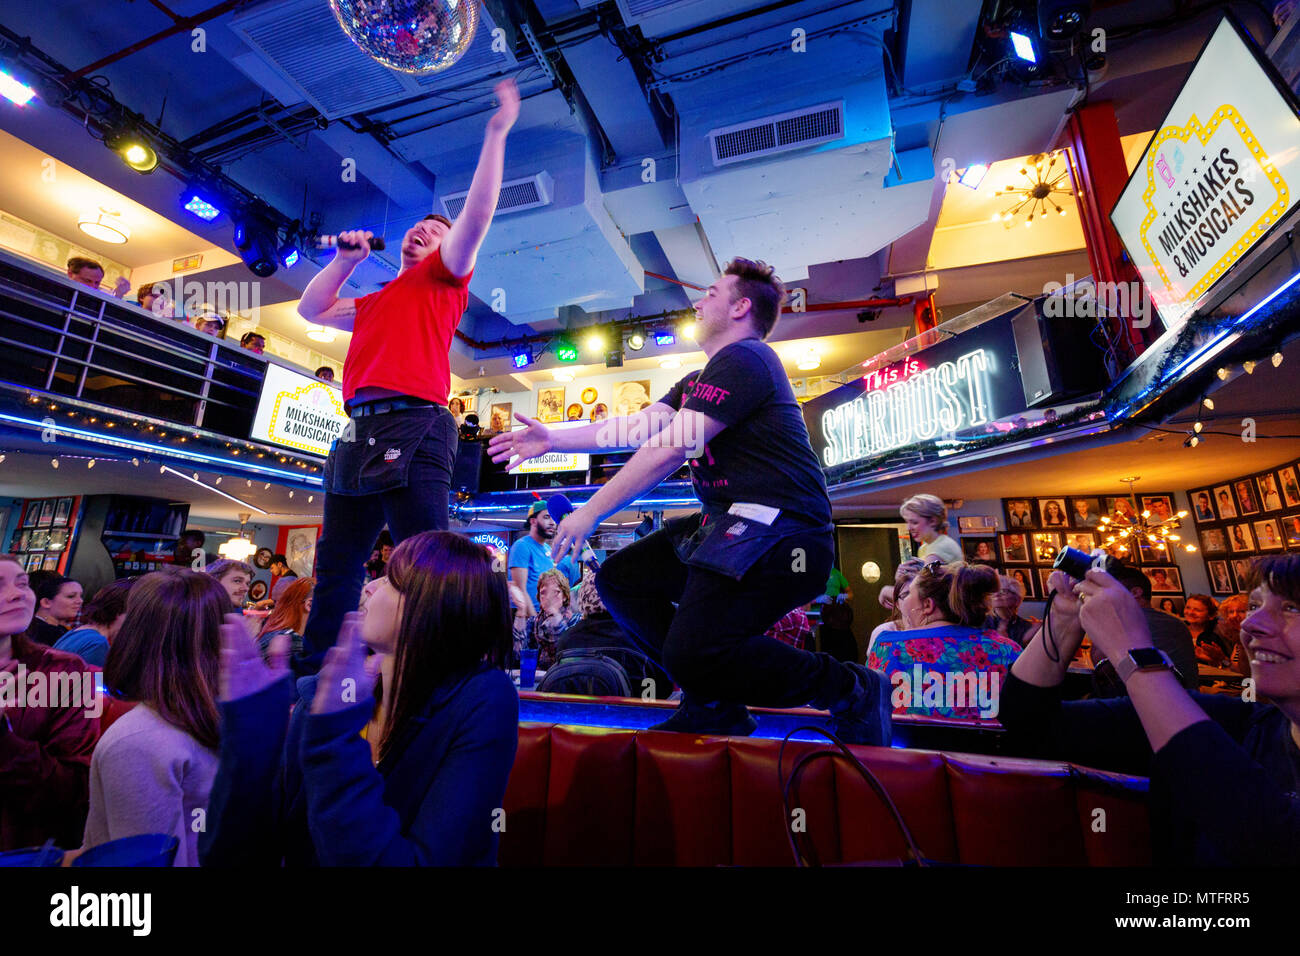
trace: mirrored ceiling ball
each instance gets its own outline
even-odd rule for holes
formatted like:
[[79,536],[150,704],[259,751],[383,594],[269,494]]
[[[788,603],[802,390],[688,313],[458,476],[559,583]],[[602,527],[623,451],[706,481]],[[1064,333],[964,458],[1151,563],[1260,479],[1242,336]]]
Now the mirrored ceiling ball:
[[413,74],[432,74],[448,68],[458,61],[472,42],[478,23],[479,13],[477,0],[330,0],[330,5],[346,35],[367,54],[390,69]]

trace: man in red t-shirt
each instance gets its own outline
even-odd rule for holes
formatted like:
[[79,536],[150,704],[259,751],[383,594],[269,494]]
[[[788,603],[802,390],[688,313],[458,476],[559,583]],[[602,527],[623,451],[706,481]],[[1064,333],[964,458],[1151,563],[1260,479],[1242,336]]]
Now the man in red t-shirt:
[[314,671],[323,652],[334,643],[344,614],[357,608],[366,558],[385,523],[396,543],[425,530],[447,530],[450,482],[457,448],[457,426],[446,406],[450,389],[449,353],[454,332],[468,303],[468,288],[479,249],[493,219],[502,182],[506,138],[518,115],[520,100],[515,83],[507,78],[495,87],[499,106],[488,122],[480,157],[460,216],[453,222],[433,214],[416,223],[402,238],[400,274],[379,291],[356,299],[337,297],[357,264],[370,254],[369,231],[341,232],[337,254],[306,287],[297,309],[306,321],[352,332],[342,376],[342,393],[352,420],[332,448],[325,467],[324,526],[317,557],[317,586],[304,636],[304,659],[298,662],[299,671]]

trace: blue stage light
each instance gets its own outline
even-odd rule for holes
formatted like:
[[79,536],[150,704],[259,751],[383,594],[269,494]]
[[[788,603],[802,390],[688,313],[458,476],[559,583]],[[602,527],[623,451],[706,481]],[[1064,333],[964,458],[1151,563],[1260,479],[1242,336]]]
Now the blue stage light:
[[673,345],[676,339],[674,333],[670,331],[656,331],[654,337],[656,346],[664,346]]
[[528,367],[533,361],[530,349],[526,348],[516,350],[512,353],[514,369],[522,369]]
[[959,179],[960,184],[974,190],[978,188],[989,169],[988,164],[977,163],[969,166],[961,175]]
[[186,194],[184,205],[185,209],[204,221],[210,222],[222,213],[219,209],[197,193],[191,192]]
[[1011,32],[1010,35],[1014,51],[1018,57],[1030,63],[1036,63],[1037,61],[1033,43],[1029,36],[1021,33]]

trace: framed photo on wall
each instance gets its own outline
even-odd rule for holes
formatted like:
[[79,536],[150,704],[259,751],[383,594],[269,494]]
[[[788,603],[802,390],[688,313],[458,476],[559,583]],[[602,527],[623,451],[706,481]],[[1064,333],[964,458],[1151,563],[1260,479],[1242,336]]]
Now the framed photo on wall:
[[1251,561],[1248,557],[1242,559],[1234,559],[1230,561],[1230,566],[1233,573],[1235,592],[1242,592],[1246,590],[1246,583],[1249,579]]
[[1054,570],[1053,568],[1037,568],[1037,586],[1040,594],[1045,595],[1049,594],[1049,579]]
[[1182,587],[1180,573],[1176,567],[1168,566],[1159,566],[1142,569],[1151,582],[1153,593],[1181,593]]
[[1233,552],[1248,552],[1256,550],[1250,525],[1246,522],[1231,526],[1229,533],[1229,539],[1230,547]]
[[1152,606],[1157,610],[1171,615],[1175,617],[1181,618],[1185,601],[1182,597],[1166,597],[1154,598],[1153,596]]
[[1085,497],[1081,498],[1069,498],[1070,511],[1069,515],[1070,525],[1076,528],[1092,529],[1098,527],[1102,516],[1100,499],[1096,497]]
[[1123,525],[1136,523],[1137,514],[1129,498],[1124,496],[1110,496],[1102,499],[1107,515],[1111,516],[1113,524]]
[[562,385],[538,388],[537,421],[547,424],[564,421],[565,387]]
[[1258,549],[1262,551],[1282,550],[1286,545],[1280,528],[1276,519],[1267,519],[1254,522],[1253,525]]
[[1005,503],[1008,530],[1035,528],[1039,526],[1036,502],[1031,499],[1007,499]]
[[490,405],[489,430],[496,433],[509,432],[512,428],[512,403],[507,402]]
[[58,498],[55,508],[53,519],[53,524],[57,527],[67,526],[69,522],[73,503],[73,498]]
[[1232,582],[1227,562],[1223,560],[1207,562],[1212,591],[1217,595],[1228,595],[1234,593]]
[[1261,510],[1254,482],[1248,478],[1234,482],[1235,502],[1238,512],[1242,516],[1258,514]]
[[1059,551],[1061,547],[1061,535],[1053,532],[1042,532],[1032,535],[1033,552],[1036,563],[1050,563]]
[[1270,472],[1256,478],[1260,496],[1260,501],[1265,511],[1280,511],[1283,507],[1283,502],[1274,473]]
[[1097,540],[1096,535],[1090,532],[1075,532],[1065,534],[1066,542],[1066,546],[1074,548],[1090,554],[1097,546]]
[[1001,533],[999,537],[1003,562],[1025,564],[1029,563],[1029,556],[1027,535],[1020,533]]
[[996,537],[991,536],[986,537],[962,537],[961,542],[964,555],[968,562],[989,565],[996,565],[998,561]]
[[1295,549],[1300,548],[1300,515],[1296,516],[1290,516],[1282,519],[1283,532],[1289,549]]
[[1031,574],[1028,569],[1018,568],[1007,568],[1004,572],[1008,577],[1020,583],[1024,590],[1026,599],[1032,599],[1038,596],[1040,592],[1035,588],[1035,576]]
[[1192,492],[1189,496],[1191,501],[1194,520],[1199,524],[1216,521],[1216,518],[1210,488]]
[[1290,465],[1279,470],[1280,485],[1284,501],[1287,507],[1300,507],[1300,482],[1298,482],[1295,468]]
[[1227,485],[1214,487],[1214,501],[1221,521],[1237,518],[1238,516],[1231,488]]
[[42,526],[49,526],[52,522],[54,514],[55,499],[44,499],[41,504],[40,517],[38,523]]
[[1045,528],[1063,528],[1069,526],[1069,519],[1064,498],[1047,498],[1038,500],[1041,522],[1041,526]]
[[1143,510],[1151,513],[1149,520],[1155,523],[1163,522],[1175,517],[1170,497],[1166,495],[1158,495],[1156,496],[1143,496],[1139,499]]
[[1214,528],[1200,531],[1201,548],[1204,553],[1224,553],[1228,551],[1227,539],[1224,529]]

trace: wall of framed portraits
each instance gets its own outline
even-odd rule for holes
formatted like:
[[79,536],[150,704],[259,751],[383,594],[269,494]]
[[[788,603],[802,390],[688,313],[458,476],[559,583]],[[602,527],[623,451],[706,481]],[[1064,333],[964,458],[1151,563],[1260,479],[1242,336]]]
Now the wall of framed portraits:
[[1189,509],[1195,524],[1200,551],[1213,595],[1222,597],[1243,591],[1249,562],[1255,556],[1300,550],[1300,462],[1291,461],[1270,470],[1243,475],[1223,482],[1188,490]]
[[81,498],[77,496],[23,500],[18,525],[13,534],[9,550],[18,557],[24,568],[29,572],[37,570],[50,570],[62,573],[66,570],[70,545],[74,541],[80,515]]

